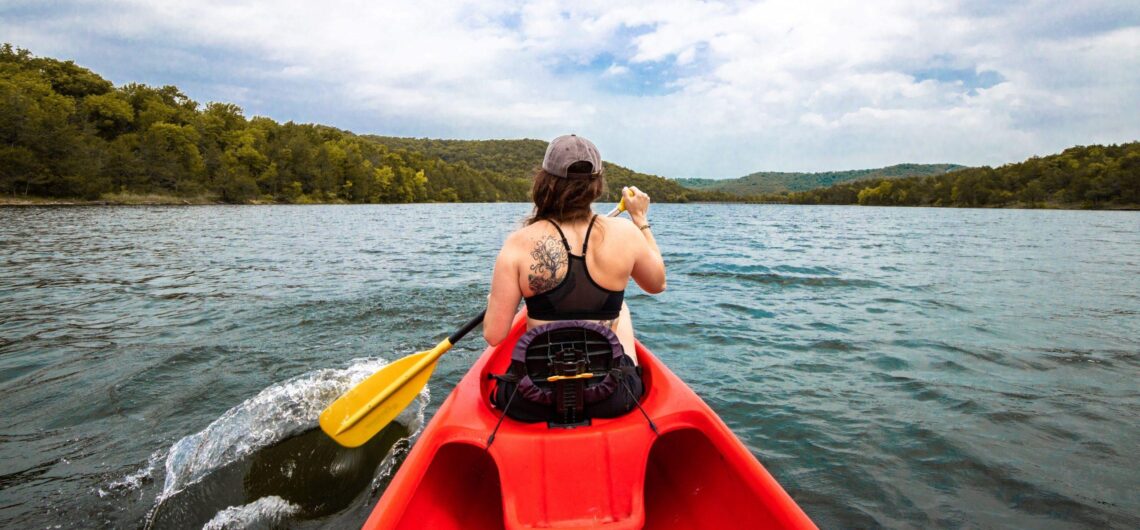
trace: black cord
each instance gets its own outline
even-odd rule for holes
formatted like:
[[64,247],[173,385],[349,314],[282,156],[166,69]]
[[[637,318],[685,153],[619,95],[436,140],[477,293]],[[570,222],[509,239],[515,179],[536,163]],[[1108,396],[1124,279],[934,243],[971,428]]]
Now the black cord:
[[633,393],[628,382],[628,377],[624,376],[621,379],[623,387],[624,387],[636,406],[645,418],[653,432],[658,436],[660,435],[657,427],[640,404],[639,400]]
[[510,406],[513,402],[513,400],[519,389],[517,382],[503,410],[502,414],[499,418],[496,425],[488,439],[486,445],[485,450],[488,451],[495,438],[496,435],[503,421],[506,416]]

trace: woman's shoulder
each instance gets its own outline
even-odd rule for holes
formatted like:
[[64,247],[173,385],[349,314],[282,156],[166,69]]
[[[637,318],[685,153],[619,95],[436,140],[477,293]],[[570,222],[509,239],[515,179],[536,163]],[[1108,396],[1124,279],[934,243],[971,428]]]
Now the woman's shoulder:
[[598,223],[602,223],[608,234],[611,232],[622,237],[629,237],[636,234],[637,229],[631,220],[623,217],[609,217],[600,215],[596,218]]
[[547,233],[541,223],[534,223],[517,229],[509,234],[504,243],[504,248],[509,247],[532,246],[535,240],[543,237]]

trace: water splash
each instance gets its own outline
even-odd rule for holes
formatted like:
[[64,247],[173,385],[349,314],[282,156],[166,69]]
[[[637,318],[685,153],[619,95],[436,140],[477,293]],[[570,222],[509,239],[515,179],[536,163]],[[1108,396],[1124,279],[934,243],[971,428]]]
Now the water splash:
[[[413,440],[417,439],[425,424],[426,403],[430,403],[430,387],[425,386],[420,395],[423,405],[416,408],[414,417],[408,425],[409,435],[393,444],[388,454],[377,469],[370,487],[370,491],[373,496],[383,490],[394,475],[397,469],[411,449]],[[401,417],[411,410],[410,406]]]
[[262,498],[246,505],[230,507],[221,511],[203,526],[203,530],[224,530],[254,528],[274,528],[282,526],[287,522],[289,518],[300,511],[300,507],[276,496]]
[[[166,452],[164,468],[165,476],[163,488],[156,498],[148,520],[152,518],[163,502],[221,469],[286,439],[316,428],[319,413],[339,396],[387,364],[383,359],[356,359],[345,369],[323,369],[310,372],[271,386],[224,413],[200,432],[182,438]],[[416,405],[407,408],[395,421],[408,427],[412,439],[422,426],[429,395],[426,388],[417,399]],[[271,504],[274,497],[265,497],[230,514],[235,518],[250,513],[269,513],[260,510],[281,507]],[[152,462],[142,470],[112,483],[136,487],[154,472]],[[240,525],[241,519],[223,518],[224,510],[214,519],[227,528]],[[382,464],[381,469],[392,467]]]
[[147,463],[140,469],[119,479],[110,482],[106,484],[106,489],[99,487],[96,491],[99,497],[104,498],[115,493],[124,493],[136,490],[153,480],[155,471],[168,453],[165,451],[155,451],[148,459]]

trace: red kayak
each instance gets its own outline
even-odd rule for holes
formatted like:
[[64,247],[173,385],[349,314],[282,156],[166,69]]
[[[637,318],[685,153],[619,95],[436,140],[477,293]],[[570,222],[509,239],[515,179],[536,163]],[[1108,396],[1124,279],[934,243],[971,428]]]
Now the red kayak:
[[594,528],[616,529],[661,528],[816,528],[810,519],[721,420],[687,385],[639,343],[636,348],[646,390],[640,404],[659,432],[638,409],[615,419],[594,419],[591,425],[574,428],[549,428],[546,423],[523,423],[505,418],[488,450],[488,439],[500,418],[500,411],[491,408],[488,398],[494,383],[489,374],[505,373],[516,341],[526,330],[521,315],[504,343],[487,349],[456,387],[426,427],[365,524],[366,529],[473,529]]

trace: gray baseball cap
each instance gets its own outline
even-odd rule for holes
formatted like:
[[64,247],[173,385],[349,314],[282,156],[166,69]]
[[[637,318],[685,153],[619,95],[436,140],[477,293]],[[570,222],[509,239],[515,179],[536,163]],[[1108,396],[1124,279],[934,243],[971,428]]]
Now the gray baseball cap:
[[[603,169],[601,157],[596,147],[592,142],[584,138],[571,134],[557,137],[548,145],[542,165],[543,170],[552,175],[565,178],[573,178],[588,177],[592,174],[600,174]],[[592,168],[590,173],[568,173],[569,167],[578,162],[589,162]]]

